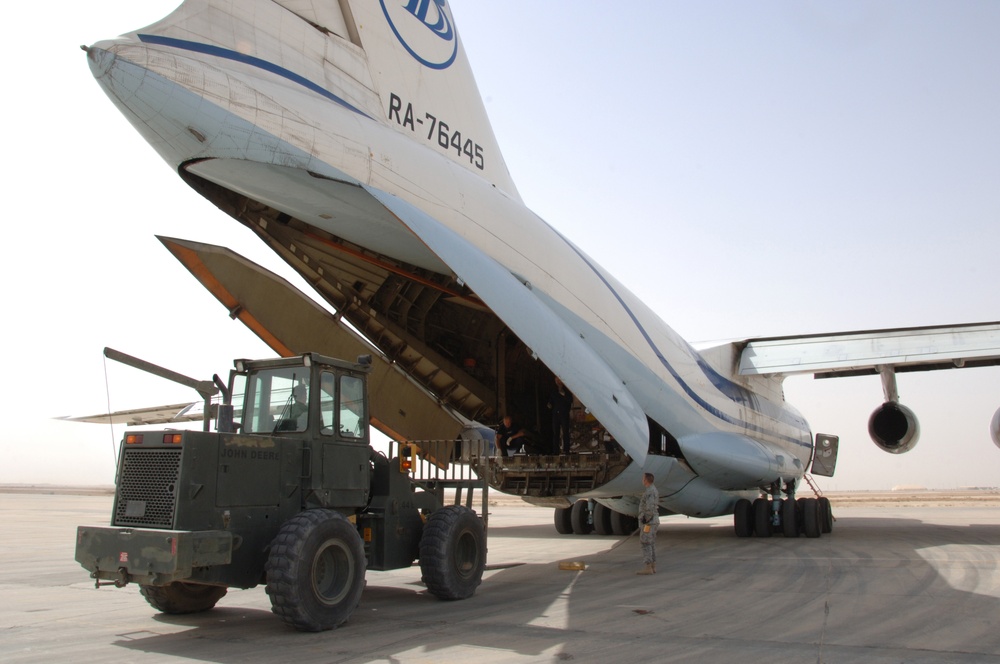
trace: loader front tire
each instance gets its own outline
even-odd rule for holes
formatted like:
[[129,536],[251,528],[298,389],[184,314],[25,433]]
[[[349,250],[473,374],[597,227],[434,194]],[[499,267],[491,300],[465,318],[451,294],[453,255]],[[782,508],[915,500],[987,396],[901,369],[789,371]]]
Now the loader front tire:
[[365,584],[366,561],[363,542],[356,528],[341,513],[325,509],[312,509],[300,513],[285,523],[272,543],[265,569],[267,583],[266,590],[271,599],[272,611],[295,629],[315,632],[333,629],[346,621],[359,603]]

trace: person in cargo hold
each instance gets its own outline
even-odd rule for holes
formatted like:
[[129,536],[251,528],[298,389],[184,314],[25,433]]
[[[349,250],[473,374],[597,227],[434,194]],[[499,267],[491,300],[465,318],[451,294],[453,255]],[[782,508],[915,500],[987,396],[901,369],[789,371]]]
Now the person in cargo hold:
[[551,394],[547,406],[551,410],[552,422],[552,449],[558,452],[561,446],[562,453],[567,455],[571,452],[570,416],[574,398],[572,393],[568,390],[559,378],[555,376],[555,387]]
[[517,451],[521,450],[524,444],[526,432],[524,428],[509,415],[505,415],[501,424],[497,427],[496,438],[497,446],[500,451],[500,455],[506,457],[511,456]]

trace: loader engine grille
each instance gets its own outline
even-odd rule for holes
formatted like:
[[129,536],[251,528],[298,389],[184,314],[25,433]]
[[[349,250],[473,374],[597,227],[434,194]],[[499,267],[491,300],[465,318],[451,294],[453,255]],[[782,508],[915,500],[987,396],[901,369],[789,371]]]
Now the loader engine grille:
[[173,525],[182,449],[125,449],[117,493],[114,526],[140,526],[170,529]]

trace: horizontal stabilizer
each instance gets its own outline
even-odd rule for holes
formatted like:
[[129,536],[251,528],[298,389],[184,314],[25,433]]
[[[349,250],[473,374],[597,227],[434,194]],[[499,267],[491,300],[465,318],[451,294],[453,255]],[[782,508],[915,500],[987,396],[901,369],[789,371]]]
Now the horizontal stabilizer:
[[[158,406],[118,411],[112,413],[77,417],[73,416],[67,416],[55,418],[64,421],[106,424],[126,424],[130,426],[174,423],[204,420],[203,404],[200,402]],[[213,411],[216,409],[213,403]]]

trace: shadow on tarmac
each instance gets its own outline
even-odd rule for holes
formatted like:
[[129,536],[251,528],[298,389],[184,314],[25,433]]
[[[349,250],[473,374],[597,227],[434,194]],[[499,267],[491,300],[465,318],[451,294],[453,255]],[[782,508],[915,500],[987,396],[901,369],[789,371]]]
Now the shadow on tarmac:
[[[263,589],[231,593],[215,611],[187,616],[154,616],[158,623],[191,628],[174,634],[127,634],[114,644],[133,651],[229,664],[278,660],[294,662],[440,660],[474,656],[478,662],[525,660],[604,661],[653,658],[657,661],[888,662],[994,661],[1000,654],[1000,635],[994,619],[1000,608],[1000,575],[997,565],[1000,525],[940,525],[907,518],[839,518],[832,534],[819,539],[735,538],[729,522],[665,519],[658,540],[658,573],[648,578],[633,575],[641,562],[637,540],[610,550],[621,538],[604,538],[609,548],[593,555],[573,556],[574,542],[591,541],[598,536],[557,536],[549,525],[522,525],[491,528],[491,564],[503,564],[496,556],[517,558],[519,540],[552,539],[553,562],[529,564],[488,573],[474,598],[459,602],[440,602],[426,593],[420,583],[395,574],[388,585],[380,585],[381,573],[371,573],[360,605],[348,623],[334,631],[308,635],[293,631],[262,607]],[[558,571],[558,559],[586,561],[586,571]],[[246,593],[259,593],[252,608],[238,608]]]

